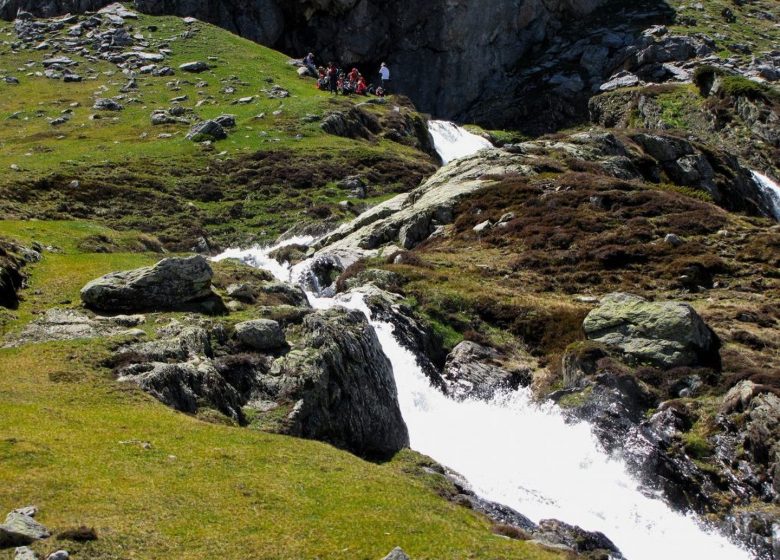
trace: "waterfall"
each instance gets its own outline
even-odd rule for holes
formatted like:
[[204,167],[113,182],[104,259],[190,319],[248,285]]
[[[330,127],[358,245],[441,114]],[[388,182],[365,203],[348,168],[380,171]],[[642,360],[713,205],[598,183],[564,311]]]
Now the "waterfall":
[[770,210],[775,220],[780,221],[780,185],[779,185],[769,177],[756,171],[751,171],[755,183],[765,199],[769,201]]
[[447,121],[434,120],[429,122],[429,130],[434,142],[434,147],[445,165],[446,164],[456,159],[470,155],[484,149],[494,147],[489,141],[482,137],[469,132],[461,127]]
[[[674,511],[660,498],[645,495],[622,461],[611,457],[602,449],[588,423],[567,424],[557,405],[536,403],[527,389],[501,394],[488,401],[475,399],[453,400],[435,388],[417,364],[415,356],[397,341],[392,324],[376,320],[358,291],[332,298],[308,294],[313,308],[327,309],[338,305],[362,311],[368,318],[393,368],[401,411],[409,431],[411,447],[463,475],[477,494],[483,498],[512,507],[536,522],[548,518],[555,518],[591,531],[601,531],[610,538],[629,560],[689,560],[696,557],[714,560],[751,560],[751,554],[700,522],[696,517]],[[239,258],[250,264],[267,268],[281,281],[295,281],[305,274],[306,263],[281,265],[268,257],[270,252],[297,240],[290,240],[279,246],[227,252],[217,258]],[[471,153],[480,149],[461,129],[448,138],[462,138],[471,147],[446,148],[443,159],[456,152]],[[431,122],[432,134],[458,128],[450,123],[442,123]]]

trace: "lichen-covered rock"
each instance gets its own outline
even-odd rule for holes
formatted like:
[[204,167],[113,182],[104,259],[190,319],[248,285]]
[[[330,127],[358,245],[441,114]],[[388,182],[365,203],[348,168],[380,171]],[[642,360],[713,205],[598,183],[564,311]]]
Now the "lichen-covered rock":
[[30,516],[15,512],[11,512],[7,516],[3,524],[0,525],[0,549],[28,545],[38,540],[48,538],[50,534],[49,530],[44,526],[36,521]]
[[200,73],[205,71],[209,69],[209,65],[202,61],[194,61],[181,64],[179,67],[180,70],[193,73]]
[[410,558],[400,547],[396,547],[382,560],[410,560]]
[[14,554],[14,560],[38,560],[38,555],[33,550],[25,546],[16,548]]
[[271,375],[279,377],[279,398],[295,404],[279,430],[292,435],[325,441],[363,456],[386,457],[409,445],[409,437],[397,400],[397,391],[390,362],[384,354],[374,331],[362,313],[337,308],[310,314],[303,321],[301,342],[298,348],[273,364]]
[[87,307],[104,311],[161,310],[177,309],[188,303],[211,297],[211,281],[213,273],[207,261],[201,255],[187,258],[170,258],[164,259],[153,266],[126,271],[111,273],[88,283],[81,291],[81,298]]
[[213,353],[209,335],[204,328],[195,326],[185,326],[178,333],[171,337],[162,337],[152,341],[125,346],[118,354],[119,356],[128,355],[150,362],[183,362],[199,356],[209,356]]
[[355,107],[345,113],[339,112],[332,113],[322,122],[321,127],[325,132],[338,136],[355,139],[358,138],[369,139],[380,132],[382,128],[377,118],[367,112]]
[[647,363],[666,368],[704,364],[710,365],[717,361],[718,340],[693,308],[686,304],[675,302],[652,302],[634,295],[623,293],[614,293],[605,297],[599,307],[590,312],[582,325],[588,338],[618,349],[630,360],[640,363]]
[[221,140],[227,138],[227,133],[223,127],[223,126],[214,120],[207,120],[193,126],[187,135],[187,139],[197,142]]
[[721,405],[720,412],[724,414],[729,414],[733,412],[742,412],[747,409],[754,397],[762,392],[762,388],[749,380],[743,380],[730,389],[724,397]]
[[141,315],[122,315],[110,317],[91,317],[84,313],[71,309],[53,308],[48,310],[41,316],[27,325],[21,333],[9,335],[6,346],[18,346],[22,344],[63,340],[84,339],[129,334],[133,328],[138,326],[145,322],[145,317]]
[[135,383],[145,391],[164,403],[179,411],[194,414],[202,406],[213,407],[234,420],[241,421],[243,417],[241,411],[242,402],[238,393],[215,368],[212,362],[196,358],[188,362],[171,364],[155,362],[135,364],[128,366],[121,371],[120,381]]
[[278,322],[266,319],[259,319],[236,324],[235,329],[236,337],[240,344],[257,351],[270,351],[284,347],[286,344],[285,336]]

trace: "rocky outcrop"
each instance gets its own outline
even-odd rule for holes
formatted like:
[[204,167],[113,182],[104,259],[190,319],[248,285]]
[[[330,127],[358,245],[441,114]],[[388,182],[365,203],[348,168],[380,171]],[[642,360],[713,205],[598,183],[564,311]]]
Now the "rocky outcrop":
[[[323,237],[315,245],[319,268],[343,270],[361,258],[381,255],[393,255],[404,249],[412,249],[433,236],[441,235],[455,219],[455,209],[462,200],[494,184],[495,178],[511,176],[534,177],[540,171],[549,170],[550,157],[574,161],[579,168],[592,164],[599,174],[626,180],[637,180],[654,184],[667,182],[707,192],[718,205],[730,210],[745,211],[753,215],[768,215],[769,211],[757,196],[757,188],[748,169],[741,166],[735,158],[667,133],[650,134],[632,131],[626,136],[619,136],[606,131],[595,129],[560,138],[536,140],[519,144],[509,144],[500,149],[485,150],[447,165],[410,193],[401,194],[372,208]],[[512,218],[508,214],[503,222],[484,224],[486,230],[505,227]],[[327,282],[318,289],[329,286]]]
[[675,302],[650,302],[643,298],[626,293],[614,293],[603,298],[600,306],[589,313],[582,326],[588,338],[618,350],[635,363],[648,363],[666,368],[704,364],[710,365],[718,362],[717,351],[719,344],[715,335],[696,312],[689,305]]
[[263,319],[259,319],[236,324],[235,329],[236,337],[240,344],[257,351],[270,351],[284,347],[286,344],[285,336],[278,322],[271,320]]
[[284,358],[275,362],[269,375],[279,377],[279,398],[294,404],[283,423],[283,431],[288,434],[326,441],[364,456],[386,457],[409,445],[408,432],[398,407],[397,392],[390,362],[384,354],[373,330],[362,313],[336,309],[309,315],[303,320],[301,348],[292,351]]
[[[452,117],[463,117],[492,97],[498,96],[507,102],[515,97],[509,84],[533,48],[553,37],[560,28],[573,20],[589,13],[602,4],[604,0],[549,0],[542,2],[495,1],[487,5],[461,0],[454,3],[440,0],[423,4],[406,0],[395,4],[391,14],[382,2],[356,0],[285,2],[278,0],[229,1],[216,3],[209,0],[135,0],[134,8],[146,13],[191,16],[214,23],[254,40],[294,54],[315,50],[323,62],[330,58],[346,65],[360,65],[366,75],[373,76],[382,61],[387,60],[393,72],[393,89],[410,93],[421,110]],[[27,0],[0,0],[0,17],[11,20],[20,8],[46,17],[95,9],[108,4],[111,0],[49,0],[42,2]]]
[[5,239],[0,239],[0,307],[15,309],[19,303],[18,291],[23,287],[26,277],[22,270],[26,264],[37,262],[41,257],[40,250],[42,249],[37,243],[33,249],[26,248]]
[[328,442],[365,457],[386,457],[408,445],[408,434],[398,407],[396,389],[391,367],[371,327],[361,313],[339,309],[317,312],[306,309],[290,320],[291,347],[287,346],[286,334],[278,322],[265,318],[238,323],[231,333],[224,325],[189,316],[184,323],[176,321],[159,329],[155,340],[124,344],[109,361],[120,381],[134,383],[155,398],[177,410],[191,414],[206,414],[209,409],[218,412],[239,424],[249,424],[270,431]]
[[451,223],[454,219],[454,207],[465,197],[490,184],[482,176],[501,175],[511,172],[531,173],[531,167],[525,166],[522,158],[504,152],[492,151],[483,151],[481,155],[463,159],[444,167],[419,187],[410,193],[399,195],[371,209],[318,241],[319,256],[337,260],[343,269],[362,257],[376,255],[386,246],[385,251],[413,248],[426,239],[439,227]]
[[150,267],[108,274],[87,284],[81,291],[81,298],[86,306],[97,310],[113,312],[118,311],[169,310],[179,309],[189,304],[212,297],[211,284],[213,273],[207,262],[201,255],[187,258],[167,258]]
[[85,339],[119,335],[136,336],[143,336],[146,334],[137,328],[146,321],[143,315],[126,316],[122,315],[107,317],[91,317],[84,313],[70,309],[52,308],[26,326],[21,333],[9,337],[6,346],[19,346],[24,344],[62,340]]
[[457,345],[447,357],[443,372],[443,376],[449,392],[455,396],[464,397],[490,398],[500,391],[514,390],[521,386],[527,386],[531,381],[531,368],[519,366],[510,371],[501,364],[499,353],[494,349],[469,341],[463,341]]
[[131,365],[123,370],[118,380],[132,382],[165,404],[182,412],[195,413],[203,406],[211,406],[233,420],[239,421],[243,418],[241,411],[242,402],[236,390],[229,385],[210,362],[197,360],[183,363],[163,363],[155,362]]
[[377,118],[357,107],[353,107],[347,113],[337,112],[333,113],[327,116],[322,123],[321,128],[326,132],[338,136],[355,139],[371,139],[380,132],[382,128]]

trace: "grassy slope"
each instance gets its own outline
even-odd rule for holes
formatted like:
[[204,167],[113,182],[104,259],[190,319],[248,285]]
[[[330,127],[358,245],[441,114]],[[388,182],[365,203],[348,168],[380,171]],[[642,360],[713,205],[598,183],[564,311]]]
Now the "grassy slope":
[[[431,159],[408,146],[380,138],[373,141],[355,141],[324,134],[318,122],[304,122],[302,118],[351,107],[357,100],[334,99],[314,88],[314,80],[300,78],[286,56],[209,25],[197,24],[198,32],[188,39],[181,35],[187,28],[179,18],[142,16],[133,24],[151,44],[148,51],[167,42],[175,53],[164,63],[176,68],[183,62],[218,57],[208,72],[193,75],[178,71],[175,77],[138,76],[139,89],[126,94],[124,112],[103,112],[101,120],[90,120],[94,98],[117,96],[127,80],[112,63],[81,60],[75,70],[86,78],[82,83],[69,83],[26,75],[42,67],[26,68],[25,64],[52,56],[52,51],[10,51],[10,42],[0,46],[0,75],[16,75],[22,82],[16,86],[0,81],[0,215],[14,218],[91,218],[121,228],[139,229],[160,236],[169,247],[190,248],[200,234],[225,243],[251,239],[269,240],[296,223],[319,220],[324,213],[310,214],[313,207],[327,205],[326,216],[341,220],[349,214],[336,204],[349,194],[335,187],[336,180],[357,173],[368,173],[380,161],[384,170],[370,178],[369,203],[413,187],[422,175],[433,170]],[[172,98],[185,95],[189,98],[181,104],[207,119],[227,112],[236,115],[238,127],[208,151],[183,138],[190,127],[184,124],[153,126],[149,120],[152,110],[170,108]],[[77,102],[70,122],[54,128],[48,122]],[[264,91],[275,85],[283,86],[292,95],[284,100],[270,99]],[[382,119],[394,117],[392,105],[367,109]],[[10,23],[0,23],[0,36],[10,41],[14,37]],[[233,105],[233,101],[246,96],[255,96],[253,103]],[[258,163],[255,154],[259,151],[276,155]],[[73,179],[81,181],[78,189],[68,187]],[[222,93],[226,85],[236,88],[235,93]],[[157,138],[161,132],[174,135],[167,139]],[[19,166],[22,171],[10,172],[11,165]],[[199,100],[205,100],[203,107],[194,107]],[[203,80],[209,85],[196,87]]]
[[[110,354],[111,340],[42,344],[0,351],[0,511],[34,502],[42,509],[41,520],[55,531],[82,524],[95,527],[101,538],[91,544],[58,543],[85,558],[242,558],[378,558],[399,544],[416,558],[542,558],[556,557],[531,545],[494,536],[485,520],[439,497],[438,484],[420,474],[415,454],[403,453],[384,466],[368,463],[324,444],[265,434],[252,430],[209,424],[173,411],[135,389],[115,383],[99,363]],[[37,312],[55,305],[76,306],[78,289],[89,279],[112,270],[154,262],[159,255],[147,253],[89,254],[78,248],[98,232],[133,245],[132,234],[120,234],[88,223],[56,222],[1,223],[0,233],[24,242],[45,238],[60,249],[32,267],[31,285],[11,327],[16,331]],[[166,322],[171,314],[157,314],[149,320]],[[37,547],[42,553],[57,545],[47,541]]]
[[[100,539],[88,545],[61,544],[83,558],[379,558],[399,543],[416,558],[554,558],[533,546],[492,536],[488,524],[468,511],[442,500],[425,482],[402,472],[415,460],[403,453],[388,465],[374,465],[323,444],[205,423],[174,412],[137,391],[115,384],[84,362],[106,352],[102,343],[48,344],[0,352],[4,373],[0,378],[0,478],[3,482],[0,500],[3,509],[33,502],[42,508],[41,520],[56,531],[82,523],[97,528]],[[46,542],[35,548],[49,551],[56,543]]]
[[[383,465],[372,464],[323,444],[208,423],[174,412],[141,392],[115,382],[100,364],[116,340],[55,343],[0,350],[0,512],[33,502],[41,508],[40,520],[55,531],[82,524],[96,527],[100,539],[88,544],[45,542],[35,547],[43,553],[63,546],[81,558],[379,558],[399,544],[415,558],[557,558],[534,546],[492,535],[488,521],[439,497],[442,482],[420,472],[418,456],[408,452]],[[28,76],[17,70],[29,59],[42,59],[43,53],[14,54],[0,45],[0,69],[23,80],[15,89],[0,81],[0,180],[6,216],[85,216],[98,221],[1,221],[0,235],[28,244],[36,240],[48,247],[41,262],[27,268],[30,278],[19,309],[3,315],[3,333],[16,331],[51,307],[78,307],[78,289],[91,279],[107,272],[150,264],[160,259],[157,241],[134,227],[177,240],[177,223],[210,219],[216,229],[223,201],[208,202],[182,192],[213,171],[225,172],[261,149],[282,154],[277,167],[284,171],[289,153],[296,162],[319,163],[323,157],[348,174],[356,160],[369,167],[376,162],[414,162],[427,159],[421,153],[389,141],[359,142],[324,135],[317,124],[303,124],[300,117],[350,105],[314,91],[312,82],[299,79],[285,57],[204,24],[195,39],[174,42],[172,65],[213,55],[221,58],[213,71],[199,76],[182,76],[181,91],[168,90],[170,78],[140,79],[139,104],[95,122],[89,119],[94,92],[105,84],[105,96],[115,96],[125,80],[119,74],[72,85]],[[224,235],[270,237],[299,219],[309,204],[334,204],[345,195],[334,189],[332,176],[297,188],[306,200],[278,207],[279,202],[297,199],[281,173],[274,193],[258,192],[248,217]],[[183,139],[187,126],[151,127],[149,114],[175,96],[189,94],[188,107],[198,99],[193,83],[204,78],[215,103],[197,110],[204,119],[225,112],[238,114],[239,127],[211,152]],[[135,27],[159,26],[158,32],[145,34],[158,40],[179,35],[185,28],[178,18],[142,18]],[[268,100],[260,93],[268,77],[294,94],[282,102]],[[252,180],[240,185],[230,176],[215,186],[250,200]],[[403,178],[394,183],[388,171],[375,193],[377,200],[409,186]],[[72,103],[79,103],[71,122],[55,129],[47,123]],[[235,74],[248,84],[229,96],[219,93],[223,79]],[[228,105],[236,97],[260,94],[252,105]],[[81,205],[81,212],[58,209],[69,198]],[[140,197],[142,204],[110,211],[127,202],[127,196]],[[86,192],[68,192],[67,184],[77,178]],[[167,322],[173,314],[156,314],[148,323]],[[91,66],[100,72],[117,70],[102,62]],[[175,134],[170,140],[155,139],[161,131]],[[22,172],[8,172],[11,163],[21,166]],[[9,25],[1,24],[0,37],[9,33]],[[123,229],[115,231],[97,222],[110,223]],[[22,110],[19,121],[5,118]],[[252,118],[265,111],[265,120]]]

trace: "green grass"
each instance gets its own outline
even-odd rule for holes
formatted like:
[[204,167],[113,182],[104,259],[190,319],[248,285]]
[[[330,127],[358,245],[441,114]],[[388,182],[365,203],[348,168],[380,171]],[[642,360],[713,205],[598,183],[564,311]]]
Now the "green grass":
[[[101,364],[111,353],[112,340],[100,339],[28,345],[0,352],[0,512],[31,503],[41,508],[39,519],[55,532],[82,525],[96,528],[100,539],[88,544],[48,541],[35,545],[40,554],[64,547],[77,557],[96,559],[162,558],[377,559],[399,544],[416,559],[546,559],[559,557],[533,545],[492,535],[490,521],[441,497],[449,483],[425,473],[417,465],[426,461],[407,450],[386,464],[373,464],[324,444],[220,424],[208,411],[197,418],[177,413],[133,387],[116,382]],[[134,233],[121,233],[86,222],[32,222],[0,222],[0,234],[27,243],[46,238],[59,252],[45,252],[42,262],[29,266],[30,279],[12,329],[18,329],[48,307],[78,307],[78,291],[88,280],[112,271],[154,263],[161,255],[152,253],[83,253],[83,241],[98,235],[132,244]],[[149,317],[146,325],[165,323],[178,314],[159,313]]]
[[[751,55],[736,54],[726,47],[737,42],[751,47],[754,53],[773,50],[776,46],[776,32],[773,21],[750,15],[759,10],[780,16],[780,8],[775,0],[759,0],[739,6],[730,0],[710,0],[699,3],[702,9],[695,9],[692,4],[681,0],[671,0],[667,3],[677,11],[678,21],[682,18],[693,18],[697,24],[693,25],[674,24],[669,27],[672,32],[686,34],[703,33],[717,40],[718,53],[722,58],[737,57],[749,61]],[[730,9],[736,15],[736,21],[732,23],[726,22],[721,14],[724,8]]]
[[[86,78],[82,83],[68,83],[27,75],[26,63],[50,56],[51,52],[27,51],[14,52],[0,45],[0,74],[18,75],[21,85],[0,84],[0,218],[91,219],[121,230],[139,230],[159,238],[168,249],[189,250],[202,235],[220,246],[270,241],[293,225],[329,219],[337,223],[353,216],[338,204],[350,194],[335,186],[338,180],[357,173],[368,177],[370,203],[414,187],[422,177],[434,171],[432,159],[415,148],[378,137],[370,141],[341,138],[323,132],[318,121],[308,123],[305,117],[349,109],[364,98],[335,98],[314,88],[315,80],[300,78],[286,56],[207,24],[197,24],[198,33],[186,39],[181,36],[186,27],[180,18],[142,16],[133,25],[150,43],[150,52],[166,41],[175,53],[163,63],[177,69],[181,63],[201,59],[214,67],[196,76],[179,71],[175,77],[138,76],[138,90],[127,93],[121,113],[102,112],[101,120],[92,120],[94,96],[116,97],[127,80],[112,63],[81,60],[76,70]],[[226,113],[235,114],[237,125],[227,138],[206,149],[184,138],[190,126],[183,124],[153,126],[149,118],[153,110],[170,108],[172,98],[187,95],[183,105],[205,120]],[[404,105],[396,114],[393,97],[386,106],[370,106],[365,110],[388,122],[414,112]],[[70,122],[55,128],[48,122],[76,103]],[[270,100],[266,93],[274,84],[289,90],[290,98]],[[256,96],[251,104],[233,104],[239,97]],[[0,23],[0,35],[12,33],[10,24]],[[222,93],[227,85],[237,88],[234,93]],[[157,138],[160,133],[172,134],[170,139]],[[21,171],[9,170],[15,164]],[[195,87],[202,80],[207,86]],[[259,159],[258,154],[273,154]]]
[[703,100],[692,84],[678,87],[667,93],[662,93],[656,96],[656,100],[661,110],[660,118],[664,124],[671,128],[678,129],[685,129],[691,126],[690,115],[702,107]]
[[327,445],[238,428],[208,424],[170,410],[149,397],[104,377],[91,364],[106,351],[102,343],[84,342],[39,345],[0,351],[0,481],[0,507],[6,510],[33,502],[41,508],[39,519],[56,532],[79,524],[95,527],[100,539],[88,544],[44,542],[34,547],[43,553],[59,545],[84,558],[260,558],[379,559],[399,544],[415,559],[462,558],[500,558],[537,559],[557,557],[534,546],[493,536],[486,520],[441,498],[426,480],[408,474],[410,458],[407,452],[386,465],[371,464]]

